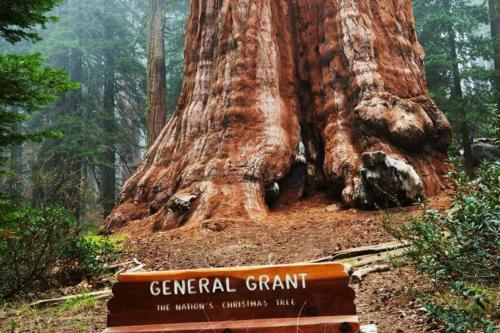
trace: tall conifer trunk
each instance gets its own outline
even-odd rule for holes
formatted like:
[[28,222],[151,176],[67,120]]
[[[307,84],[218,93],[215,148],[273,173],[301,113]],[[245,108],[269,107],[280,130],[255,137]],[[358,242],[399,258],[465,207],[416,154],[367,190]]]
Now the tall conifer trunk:
[[[79,219],[82,212],[82,194],[83,190],[81,186],[83,162],[81,154],[77,151],[73,150],[68,154],[70,155],[62,158],[63,162],[66,158],[65,172],[70,179],[68,188],[67,199],[66,201],[76,218]],[[76,82],[83,82],[83,59],[81,51],[75,48],[71,50],[70,59],[70,67],[71,65],[70,75],[71,79]],[[82,119],[82,89],[81,88],[69,93],[69,113],[73,115],[79,115],[79,118]]]
[[7,178],[7,188],[13,198],[17,199],[23,192],[23,183],[21,178],[19,175],[23,175],[22,160],[23,149],[22,145],[14,145],[9,148],[10,153],[9,158],[11,176]]
[[[115,71],[116,60],[112,46],[108,46],[104,48],[103,56],[104,58],[104,85],[103,108],[104,112],[103,123],[104,132],[106,137],[104,157],[104,164],[102,168],[102,198],[104,213],[105,215],[109,214],[115,205],[116,195],[116,159],[115,136],[116,130],[115,107],[115,86],[116,82]],[[114,28],[112,22],[106,21],[104,28],[105,40],[114,41]],[[107,11],[113,11],[112,1],[105,0],[104,5]]]
[[373,207],[380,205],[406,204],[437,193],[444,188],[443,176],[448,170],[445,160],[451,133],[448,121],[428,96],[423,67],[423,52],[416,37],[411,1],[365,0],[261,0],[193,0],[186,33],[185,76],[181,96],[175,113],[145,157],[143,164],[124,187],[119,204],[106,220],[105,227],[108,231],[132,221],[148,228],[165,229],[208,219],[229,218],[265,220],[270,205],[284,196],[299,199],[304,188],[327,191],[349,206]]
[[495,48],[495,57],[494,61],[496,73],[495,74],[495,82],[497,93],[500,94],[500,0],[489,0],[489,5],[491,22],[491,26],[492,38],[496,41]]
[[[63,203],[73,214],[78,219],[81,215],[82,189],[81,185],[83,160],[80,148],[73,135],[82,130],[81,122],[83,118],[82,109],[82,87],[66,93],[58,100],[51,115],[50,124],[58,124],[55,129],[63,132],[64,136],[60,139],[45,141],[42,145],[34,166],[35,171],[34,176],[33,203],[47,202],[52,203]],[[71,80],[77,82],[83,82],[83,58],[81,50],[76,46],[65,50],[58,59],[53,59],[61,68],[67,71]],[[46,177],[51,177],[52,181],[45,181]]]
[[151,146],[160,134],[166,123],[167,115],[166,73],[164,37],[165,23],[165,0],[149,0],[148,19],[148,81],[147,104],[147,137],[148,145]]
[[[448,40],[449,54],[452,65],[452,75],[453,81],[451,95],[452,102],[460,110],[461,118],[458,129],[460,133],[462,146],[464,153],[464,165],[465,169],[469,174],[473,174],[473,169],[472,140],[469,121],[465,112],[463,91],[461,82],[462,80],[459,65],[457,46],[457,38],[456,33],[452,25],[448,22]],[[451,12],[451,7],[450,0],[443,0],[446,11]]]

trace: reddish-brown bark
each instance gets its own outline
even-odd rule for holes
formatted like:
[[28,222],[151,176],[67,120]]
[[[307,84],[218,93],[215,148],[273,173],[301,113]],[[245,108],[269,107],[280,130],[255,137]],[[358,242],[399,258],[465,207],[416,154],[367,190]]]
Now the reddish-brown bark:
[[147,103],[147,142],[149,147],[153,144],[165,126],[167,119],[167,104],[166,81],[165,47],[164,43],[165,21],[165,0],[149,0],[148,9],[148,40],[147,44],[148,52],[148,80]]
[[411,1],[337,0],[333,1],[313,0],[194,0],[191,5],[191,13],[187,26],[185,72],[182,94],[176,112],[146,156],[143,165],[124,187],[121,201],[106,221],[106,229],[110,230],[132,220],[153,221],[158,229],[173,228],[185,223],[214,218],[248,218],[257,220],[265,218],[270,205],[294,201],[307,191],[325,190],[342,200],[346,205],[370,207],[398,202],[407,203],[438,193],[443,187],[442,175],[448,170],[444,161],[451,134],[449,123],[428,96],[423,69],[423,52],[416,38]]

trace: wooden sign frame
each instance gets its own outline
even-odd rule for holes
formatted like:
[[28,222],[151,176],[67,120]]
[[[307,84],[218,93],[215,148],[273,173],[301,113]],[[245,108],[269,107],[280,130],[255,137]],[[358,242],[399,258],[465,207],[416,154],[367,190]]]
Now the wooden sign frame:
[[354,333],[360,330],[354,302],[354,291],[348,286],[349,278],[345,264],[335,263],[311,264],[222,268],[196,270],[121,274],[113,289],[114,296],[108,303],[109,312],[107,333],[129,333],[133,332],[150,333],[166,332],[185,333],[207,332],[218,333],[276,332],[285,333],[297,332],[312,333]]

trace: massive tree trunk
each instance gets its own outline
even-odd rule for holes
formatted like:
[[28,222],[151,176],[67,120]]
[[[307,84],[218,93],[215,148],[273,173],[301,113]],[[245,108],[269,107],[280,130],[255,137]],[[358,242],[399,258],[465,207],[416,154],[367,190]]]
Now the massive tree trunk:
[[175,114],[146,155],[143,164],[123,189],[120,203],[106,220],[105,227],[108,231],[134,220],[159,229],[175,228],[185,223],[217,218],[234,218],[265,219],[270,203],[300,198],[304,187],[327,191],[349,206],[373,207],[380,205],[406,204],[437,193],[444,187],[442,175],[449,169],[444,161],[451,134],[448,121],[428,96],[423,68],[423,52],[416,38],[411,1],[335,0],[330,1],[274,0],[193,0],[186,33],[185,76],[181,97]]
[[151,146],[160,134],[166,123],[167,115],[166,73],[164,37],[165,23],[165,0],[149,0],[148,21],[148,81],[147,104],[147,137],[148,145]]

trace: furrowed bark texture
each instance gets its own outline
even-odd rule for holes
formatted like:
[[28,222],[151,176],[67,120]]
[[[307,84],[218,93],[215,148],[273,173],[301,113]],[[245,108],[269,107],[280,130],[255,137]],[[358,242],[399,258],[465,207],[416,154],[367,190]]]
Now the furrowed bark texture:
[[145,220],[160,229],[175,228],[185,223],[214,218],[237,218],[264,219],[271,205],[298,200],[306,191],[325,190],[341,199],[346,205],[368,207],[412,202],[440,191],[444,186],[442,177],[448,168],[444,161],[451,135],[449,123],[428,96],[423,69],[423,52],[417,41],[410,1],[334,0],[330,1],[314,0],[194,0],[191,5],[191,14],[187,25],[185,75],[182,93],[176,112],[147,154],[141,167],[124,187],[120,203],[106,221],[105,229],[110,230],[133,220]]
[[147,135],[148,147],[153,144],[165,126],[167,117],[166,71],[164,38],[165,22],[165,0],[149,0],[148,15],[148,81],[147,104]]

